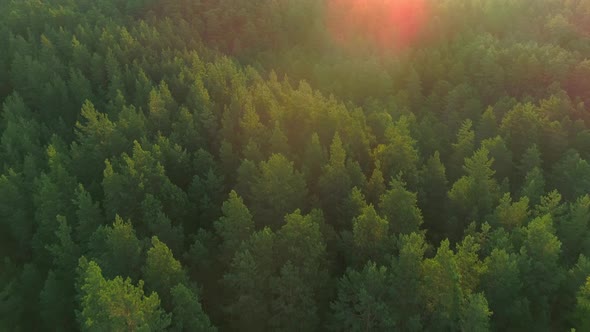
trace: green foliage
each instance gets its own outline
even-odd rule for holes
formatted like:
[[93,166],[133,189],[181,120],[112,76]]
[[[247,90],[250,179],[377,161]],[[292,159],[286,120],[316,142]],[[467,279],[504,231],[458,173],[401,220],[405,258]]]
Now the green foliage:
[[0,140],[1,151],[4,167],[14,167],[21,168],[24,158],[28,155],[39,157],[42,155],[42,148],[41,141],[42,137],[41,126],[38,121],[34,119],[32,113],[18,93],[12,95],[7,97],[3,102],[2,125],[2,134]]
[[590,2],[545,0],[497,1],[364,1],[360,8],[355,1],[279,0],[0,1],[0,330],[209,331],[217,330],[282,331],[354,330],[456,331],[588,330],[589,221],[590,155]]
[[352,331],[383,330],[396,329],[395,321],[389,305],[392,301],[387,269],[384,267],[378,267],[373,263],[369,262],[362,271],[349,270],[339,281],[337,299],[331,305],[334,314],[331,328],[336,331]]
[[362,210],[361,214],[353,219],[353,225],[352,232],[354,249],[351,255],[356,256],[359,262],[365,262],[369,260],[381,262],[384,260],[384,256],[387,252],[390,240],[389,233],[389,225],[388,220],[379,216],[371,204]]
[[579,153],[572,150],[565,154],[563,158],[554,166],[552,174],[552,184],[567,200],[573,200],[582,195],[587,194],[587,188],[590,188],[590,163],[580,157]]
[[113,164],[107,160],[102,184],[105,195],[105,211],[108,218],[118,214],[128,218],[139,219],[140,204],[145,198],[146,194],[150,193],[160,200],[163,206],[163,211],[173,219],[185,217],[187,210],[187,195],[166,176],[164,167],[160,161],[156,159],[156,155],[145,149],[136,141],[133,146],[133,155],[122,154],[122,161],[119,165]]
[[512,110],[510,110],[502,120],[500,130],[507,138],[508,145],[516,158],[523,156],[527,148],[539,143],[541,132],[541,117],[534,106],[533,104],[528,103],[516,105]]
[[27,197],[26,182],[22,174],[9,170],[7,174],[3,174],[0,178],[0,215],[3,244],[3,248],[7,255],[12,252],[12,256],[16,258],[27,256],[30,251],[29,244],[33,234],[33,212],[30,206],[32,202]]
[[590,278],[589,276],[585,283],[580,289],[576,297],[577,300],[575,312],[575,326],[578,330],[582,331],[590,327],[590,322],[588,318],[590,311]]
[[451,159],[451,164],[454,167],[449,171],[451,179],[456,179],[460,177],[462,173],[461,166],[464,162],[466,158],[473,154],[475,146],[475,134],[472,128],[472,121],[467,118],[462,124],[457,134],[456,142],[452,144],[453,153]]
[[379,208],[381,212],[389,222],[391,232],[395,234],[408,234],[418,231],[423,222],[422,214],[420,210],[417,206],[417,197],[416,193],[409,192],[406,188],[406,184],[399,179],[392,179],[389,185],[390,189],[380,197]]
[[494,213],[494,219],[497,224],[509,230],[511,230],[525,225],[529,215],[528,206],[529,201],[527,196],[523,197],[517,202],[512,202],[512,199],[509,193],[506,193],[500,200],[498,205]]
[[153,234],[157,236],[167,243],[172,243],[171,248],[176,252],[181,252],[183,249],[184,237],[182,225],[178,226],[173,226],[171,220],[162,211],[162,207],[159,201],[150,194],[148,194],[142,203],[143,217],[143,222],[147,228],[148,234]]
[[162,297],[163,305],[169,309],[171,302],[171,289],[177,285],[188,282],[186,276],[179,261],[174,258],[170,249],[155,236],[151,240],[152,246],[147,252],[146,262],[143,268],[143,275],[148,289],[158,294]]
[[481,142],[481,146],[486,149],[490,152],[490,157],[494,160],[493,164],[493,168],[495,171],[495,176],[498,181],[501,181],[508,178],[511,173],[513,164],[512,157],[512,153],[507,148],[505,140],[501,136],[497,136],[493,138],[488,138]]
[[[455,259],[461,276],[461,287],[464,292],[468,294],[475,292],[478,288],[481,277],[485,272],[486,268],[483,262],[479,258],[480,245],[475,238],[468,234],[457,246],[457,250]],[[481,301],[481,299],[474,299],[477,301]]]
[[471,158],[465,159],[464,169],[467,174],[455,182],[449,192],[449,197],[453,206],[458,210],[457,216],[464,222],[470,222],[481,218],[490,212],[498,197],[499,191],[498,183],[493,178],[495,172],[491,167],[494,160],[489,158],[489,153],[486,148],[479,149]]
[[32,246],[34,251],[43,264],[43,258],[47,259],[49,254],[47,250],[47,245],[53,243],[53,239],[58,226],[55,222],[57,216],[61,215],[71,219],[73,208],[72,201],[75,189],[75,178],[68,172],[68,168],[70,159],[65,150],[67,149],[59,139],[54,138],[54,142],[47,147],[48,171],[40,175],[36,180],[36,188],[33,198],[35,209],[35,214],[36,230],[33,237]]
[[380,198],[384,193],[386,189],[385,183],[381,169],[379,163],[378,163],[372,174],[367,184],[367,199],[369,203],[374,204],[378,204]]
[[482,141],[485,139],[496,137],[498,129],[497,117],[492,107],[488,107],[481,117],[478,123],[476,132],[477,132],[478,141]]
[[58,215],[57,220],[59,224],[58,229],[55,234],[58,240],[57,243],[48,247],[53,257],[53,261],[54,269],[49,272],[43,288],[40,294],[40,302],[41,316],[47,326],[63,326],[66,328],[72,328],[75,326],[74,311],[75,306],[74,299],[75,290],[74,285],[74,276],[80,251],[77,245],[73,240],[71,235],[72,230],[64,217]]
[[526,236],[523,246],[520,251],[523,257],[522,268],[524,271],[525,292],[531,301],[531,311],[536,320],[534,324],[539,327],[546,326],[550,319],[550,304],[556,295],[554,290],[557,290],[564,275],[563,270],[559,265],[559,257],[561,253],[561,243],[555,234],[553,227],[552,219],[550,215],[537,218],[530,222],[525,231]]
[[466,307],[463,311],[461,319],[461,330],[466,331],[489,331],[490,328],[489,323],[492,312],[488,308],[488,304],[486,298],[481,294],[474,294],[468,296]]
[[317,133],[313,133],[311,137],[311,141],[306,146],[302,157],[303,161],[303,169],[305,176],[306,174],[307,182],[310,186],[310,189],[315,191],[317,186],[317,182],[321,175],[323,166],[326,162],[326,151],[322,146],[319,139],[319,135]]
[[240,247],[244,241],[248,239],[254,230],[254,223],[251,214],[248,209],[244,204],[242,200],[235,191],[231,191],[228,200],[222,204],[222,209],[223,215],[219,220],[215,222],[215,227],[217,234],[222,238],[222,259],[228,263],[235,253]]
[[535,205],[539,203],[540,199],[545,193],[545,181],[542,170],[536,167],[529,171],[526,175],[521,191],[521,197],[525,197],[529,198],[531,204]]
[[346,152],[343,147],[340,135],[336,133],[330,146],[329,162],[323,167],[323,171],[318,184],[320,196],[322,197],[323,206],[322,207],[327,213],[328,220],[334,223],[339,221],[343,222],[342,218],[344,214],[344,210],[347,197],[353,187],[352,180],[346,169]]
[[112,278],[116,276],[124,276],[136,279],[139,275],[140,263],[143,245],[136,235],[134,228],[130,221],[125,222],[117,215],[112,226],[100,226],[93,235],[90,242],[90,255],[100,264],[104,267],[104,273],[107,277]]
[[417,166],[419,156],[416,147],[416,142],[412,137],[410,133],[408,117],[403,116],[395,123],[390,125],[385,132],[386,143],[377,145],[373,152],[375,159],[379,161],[384,171],[384,178],[387,179],[397,175],[401,172],[405,181],[414,184],[416,180]]
[[125,151],[128,145],[121,133],[116,130],[116,124],[112,122],[106,114],[98,112],[92,102],[86,100],[81,109],[81,121],[77,122],[75,130],[77,141],[73,143],[72,150],[72,158],[81,182],[90,187],[100,183],[101,174],[104,169],[104,163],[105,159],[112,155],[116,156]]
[[460,271],[455,259],[454,254],[450,249],[448,240],[444,240],[438,249],[435,257],[424,260],[424,282],[422,292],[425,298],[427,315],[430,316],[428,320],[433,328],[442,329],[458,329],[463,299],[463,291],[460,284]]
[[77,206],[76,215],[77,219],[76,232],[78,242],[86,246],[89,242],[94,232],[103,222],[102,212],[97,202],[93,202],[92,198],[89,192],[88,193],[81,184],[76,191],[76,197],[74,202]]
[[580,255],[589,256],[590,254],[590,241],[588,236],[590,229],[590,195],[586,195],[580,197],[575,203],[570,204],[570,210],[567,217],[558,225],[558,235],[564,246],[564,254],[566,259],[570,262],[574,262]]
[[485,259],[486,271],[482,278],[482,286],[485,292],[490,308],[493,313],[492,327],[496,330],[502,330],[511,328],[516,329],[525,329],[530,326],[532,317],[529,311],[529,300],[523,295],[523,284],[521,274],[519,267],[519,257],[515,254],[509,253],[502,249],[494,249],[490,255]]
[[287,215],[283,227],[275,234],[268,228],[253,234],[250,238],[235,255],[228,273],[223,277],[232,292],[233,300],[228,309],[234,319],[233,323],[239,328],[284,330],[301,329],[316,329],[319,322],[318,311],[318,302],[328,279],[326,267],[326,247],[319,227],[319,223],[312,214],[304,216],[298,211]]
[[232,319],[232,327],[250,330],[263,330],[268,322],[270,315],[270,291],[267,286],[275,265],[273,261],[272,256],[275,239],[275,234],[267,228],[252,235],[248,242],[248,249],[237,252],[233,259],[228,273],[224,275],[224,281],[233,292],[233,298],[227,308],[229,314]]
[[281,225],[281,221],[284,215],[293,211],[296,209],[305,207],[305,198],[307,194],[306,184],[302,174],[295,170],[292,162],[282,155],[278,154],[273,154],[268,161],[261,162],[259,166],[260,175],[252,185],[252,209],[256,220],[264,225],[271,225],[277,227]]
[[400,236],[399,253],[399,257],[392,261],[392,274],[391,278],[393,285],[394,294],[396,299],[393,304],[397,313],[398,325],[401,329],[412,331],[418,331],[423,329],[424,307],[425,309],[425,295],[421,291],[424,284],[424,271],[423,258],[427,248],[424,237],[415,233]]
[[89,262],[82,258],[79,265],[79,276],[78,295],[80,299],[81,308],[78,314],[78,319],[81,329],[85,331],[101,331],[108,330],[112,331],[135,330],[155,331],[167,328],[170,323],[170,317],[160,307],[160,301],[157,294],[153,293],[147,297],[144,293],[142,280],[135,287],[129,278],[124,279],[119,276],[111,280],[105,279],[102,274],[99,266],[93,261]]
[[179,284],[171,289],[173,307],[172,316],[173,325],[172,328],[175,331],[208,331],[213,332],[218,330],[210,324],[210,320],[204,312],[197,296],[188,288],[181,284]]
[[541,154],[536,144],[534,144],[527,149],[520,162],[519,169],[523,175],[531,171],[536,168],[541,168],[542,162]]
[[442,238],[449,231],[446,219],[448,215],[448,183],[446,173],[446,169],[440,158],[440,154],[437,150],[427,161],[420,173],[420,189],[418,193],[418,204],[424,218],[425,228],[429,230],[429,236]]

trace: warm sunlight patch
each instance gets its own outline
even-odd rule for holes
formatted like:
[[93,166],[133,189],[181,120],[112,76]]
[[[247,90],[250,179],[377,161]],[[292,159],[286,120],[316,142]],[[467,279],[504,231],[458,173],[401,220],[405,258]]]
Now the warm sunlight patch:
[[407,47],[415,43],[428,18],[428,6],[425,0],[327,0],[327,25],[330,33],[336,42],[349,46],[360,39],[372,41],[381,49],[395,49]]

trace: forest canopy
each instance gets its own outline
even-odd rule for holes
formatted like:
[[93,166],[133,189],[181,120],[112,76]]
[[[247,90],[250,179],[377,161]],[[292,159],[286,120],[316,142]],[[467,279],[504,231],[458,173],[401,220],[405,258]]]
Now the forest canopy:
[[590,331],[590,0],[0,0],[0,331],[550,331]]

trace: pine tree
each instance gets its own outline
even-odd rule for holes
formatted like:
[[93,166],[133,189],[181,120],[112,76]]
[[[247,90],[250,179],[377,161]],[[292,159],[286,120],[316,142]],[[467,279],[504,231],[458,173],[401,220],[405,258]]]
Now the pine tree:
[[336,300],[330,304],[333,312],[330,326],[333,331],[340,331],[387,330],[396,328],[394,317],[391,311],[391,305],[393,302],[390,292],[390,283],[388,279],[388,270],[384,267],[379,267],[374,263],[368,262],[361,272],[349,269],[343,277],[338,281],[338,292]]
[[590,277],[588,277],[585,284],[582,287],[581,286],[576,298],[577,301],[575,311],[575,326],[578,330],[582,331],[590,328]]
[[369,203],[374,204],[378,204],[379,199],[386,189],[383,174],[381,171],[379,162],[377,162],[376,166],[373,172],[367,185],[367,199]]
[[406,184],[400,179],[392,179],[389,186],[391,188],[385,192],[380,198],[379,207],[381,214],[385,216],[389,223],[389,230],[395,234],[409,234],[414,232],[418,232],[423,222],[422,214],[420,210],[417,206],[417,194],[410,192],[406,189]]
[[117,276],[130,277],[136,280],[139,275],[139,271],[142,249],[142,243],[137,237],[134,228],[130,221],[125,222],[117,215],[112,226],[101,226],[96,230],[91,239],[89,246],[91,255],[103,268],[105,275],[110,278]]
[[352,231],[354,247],[354,251],[349,254],[357,257],[356,261],[361,263],[368,261],[383,262],[390,242],[389,231],[389,225],[388,220],[379,216],[371,204],[363,209],[360,215],[353,219],[353,227]]
[[223,216],[214,224],[216,232],[222,239],[222,261],[229,263],[237,250],[239,249],[243,242],[247,240],[254,231],[254,222],[251,214],[241,198],[235,191],[231,191],[228,200],[222,204],[222,208]]
[[456,142],[452,144],[453,150],[449,165],[449,177],[452,179],[456,179],[461,177],[462,173],[461,167],[464,163],[466,158],[473,154],[474,150],[475,138],[475,134],[472,128],[472,121],[468,119],[463,122],[461,127],[457,134]]
[[345,201],[352,188],[352,181],[346,169],[346,152],[343,146],[339,134],[336,133],[330,146],[330,155],[328,164],[323,167],[323,171],[319,181],[318,187],[323,209],[329,222],[335,225],[342,222]]
[[440,159],[440,155],[437,150],[427,161],[420,173],[420,189],[418,192],[418,205],[423,215],[426,228],[430,237],[437,238],[443,238],[450,230],[447,224],[448,208],[448,183],[446,175],[446,168]]
[[177,331],[193,331],[214,332],[218,330],[211,324],[208,316],[204,312],[196,294],[188,288],[182,284],[178,284],[171,290],[173,307],[172,316],[172,330]]
[[129,278],[124,279],[119,276],[111,280],[105,279],[99,266],[93,261],[88,262],[85,258],[81,258],[78,270],[79,276],[78,293],[81,305],[80,310],[77,314],[81,330],[86,331],[102,331],[107,330],[111,331],[130,330],[161,330],[167,328],[170,324],[170,316],[161,309],[158,295],[153,293],[147,297],[143,292],[143,281],[139,281],[137,286],[134,286]]
[[170,249],[155,236],[151,240],[152,247],[147,252],[146,262],[143,268],[143,274],[148,290],[155,292],[161,297],[165,308],[170,309],[172,301],[171,291],[173,287],[179,284],[187,284],[187,277],[179,261],[175,259]]

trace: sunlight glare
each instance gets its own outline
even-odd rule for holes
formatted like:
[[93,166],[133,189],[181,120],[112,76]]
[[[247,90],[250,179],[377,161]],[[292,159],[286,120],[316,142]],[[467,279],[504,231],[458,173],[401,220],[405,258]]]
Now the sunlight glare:
[[428,19],[428,8],[426,0],[327,0],[326,24],[333,39],[344,46],[352,46],[357,39],[367,39],[381,49],[397,49],[412,46],[417,40]]

